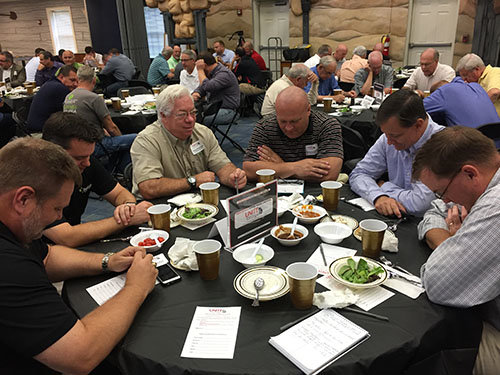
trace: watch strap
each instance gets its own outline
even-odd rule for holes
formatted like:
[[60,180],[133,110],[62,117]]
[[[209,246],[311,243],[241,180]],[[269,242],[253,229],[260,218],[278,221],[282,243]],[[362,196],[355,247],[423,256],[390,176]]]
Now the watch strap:
[[107,252],[103,257],[101,261],[101,267],[103,271],[104,272],[108,272],[108,266],[110,257],[115,253],[112,252]]

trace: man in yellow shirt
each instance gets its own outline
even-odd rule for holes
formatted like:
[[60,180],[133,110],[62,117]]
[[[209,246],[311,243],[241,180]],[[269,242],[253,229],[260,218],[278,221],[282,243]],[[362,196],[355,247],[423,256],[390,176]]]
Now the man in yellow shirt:
[[484,88],[492,102],[494,104],[498,114],[500,115],[500,68],[491,66],[491,65],[486,66],[481,58],[477,54],[470,53],[461,58],[457,64],[456,70],[465,82],[477,82]]

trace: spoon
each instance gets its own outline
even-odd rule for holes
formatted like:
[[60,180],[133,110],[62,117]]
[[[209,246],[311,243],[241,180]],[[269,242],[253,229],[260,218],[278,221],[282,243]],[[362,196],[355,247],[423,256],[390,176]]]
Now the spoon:
[[264,279],[260,277],[257,277],[254,282],[254,286],[256,291],[256,295],[252,303],[252,306],[255,307],[259,306],[259,291],[263,289],[264,285]]
[[388,227],[388,229],[394,232],[397,230],[398,226],[398,224],[399,224],[407,219],[406,218],[404,215],[403,217],[402,217],[395,223]]
[[255,257],[258,253],[258,252],[261,248],[265,238],[264,236],[258,243],[257,246],[253,252],[250,257],[248,257],[245,261],[245,263],[252,264],[256,263],[255,258]]
[[290,234],[289,233],[288,239],[294,239],[294,234],[298,220],[298,217],[296,216],[293,222]]
[[384,256],[380,256],[379,259],[382,263],[388,266],[396,269],[400,271],[409,275],[414,276],[412,273],[401,267],[397,264],[388,259]]

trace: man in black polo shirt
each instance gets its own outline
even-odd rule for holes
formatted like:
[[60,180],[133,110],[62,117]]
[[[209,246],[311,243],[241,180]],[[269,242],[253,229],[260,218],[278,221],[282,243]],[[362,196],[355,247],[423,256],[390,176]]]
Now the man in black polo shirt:
[[[95,144],[102,136],[102,130],[92,125],[78,115],[71,113],[58,112],[52,115],[47,121],[44,127],[43,139],[61,145],[75,161],[82,174],[83,182],[81,186],[76,186],[71,198],[70,204],[63,211],[63,219],[53,223],[43,234],[54,243],[74,247],[99,240],[130,225],[137,225],[148,221],[149,215],[146,211],[152,204],[145,201],[137,204],[134,196],[127,190],[113,179],[109,172],[100,164],[98,160],[91,157]],[[113,217],[81,224],[81,217],[85,210],[91,190],[101,196],[116,207]]]
[[340,126],[337,120],[319,111],[312,112],[305,92],[298,87],[292,86],[280,92],[276,100],[276,113],[266,116],[258,122],[253,131],[243,162],[243,168],[249,179],[256,179],[256,171],[260,169],[273,169],[281,179],[290,177],[313,181],[336,180],[342,165],[343,157],[342,135]]
[[46,82],[40,89],[38,93],[34,96],[33,101],[30,107],[27,123],[28,130],[31,132],[36,133],[42,132],[44,124],[51,114],[63,110],[63,104],[67,95],[78,86],[77,70],[71,66],[64,66],[59,69],[58,75],[51,80]]
[[[115,254],[102,254],[80,251],[58,245],[48,246],[40,239],[44,226],[61,217],[63,207],[68,204],[75,183],[80,184],[81,176],[72,158],[61,148],[43,140],[26,137],[13,141],[0,150],[0,374],[88,373],[106,357],[127,331],[138,309],[154,286],[157,271],[152,262],[152,257],[139,247],[129,247]],[[78,319],[60,297],[51,282],[88,275],[95,275],[106,271],[121,272],[128,269],[125,286],[119,293],[85,317]]]

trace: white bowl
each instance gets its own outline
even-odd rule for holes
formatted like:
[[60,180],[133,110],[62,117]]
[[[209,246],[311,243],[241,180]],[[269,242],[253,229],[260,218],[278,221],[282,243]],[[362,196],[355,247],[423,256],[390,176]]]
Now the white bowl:
[[139,242],[141,242],[147,238],[151,238],[152,235],[156,235],[159,237],[163,237],[164,241],[158,244],[150,246],[141,246],[148,251],[153,252],[159,250],[163,244],[167,241],[169,237],[169,233],[165,231],[161,230],[147,230],[149,231],[144,231],[137,234],[130,239],[130,244],[133,246],[139,246]]
[[254,267],[258,266],[262,266],[266,264],[266,262],[273,258],[274,254],[274,250],[270,246],[263,244],[261,248],[258,253],[263,257],[262,261],[258,263],[247,263],[248,259],[252,254],[258,244],[256,243],[252,243],[246,244],[240,246],[235,250],[233,252],[233,259],[240,263],[246,268]]
[[331,244],[335,244],[340,243],[344,239],[348,237],[352,234],[352,229],[348,226],[344,224],[335,222],[323,222],[318,224],[314,228],[314,232],[320,237],[322,241]]
[[[309,232],[308,231],[304,226],[298,225],[297,224],[295,231],[301,232],[303,235],[301,238],[297,239],[281,239],[276,236],[275,233],[278,230],[279,226],[276,226],[271,229],[271,233],[272,237],[276,239],[279,243],[285,246],[294,246],[307,237]],[[294,225],[292,224],[282,224],[281,226],[285,227],[286,228],[290,228]]]
[[121,106],[123,109],[127,109],[131,107],[132,104],[127,102],[123,102],[122,101]]
[[[183,221],[187,223],[194,224],[201,224],[205,223],[215,216],[219,211],[218,207],[210,204],[200,203],[196,203],[192,204],[188,204],[177,211],[177,216]],[[187,207],[191,208],[195,207],[205,209],[210,211],[209,215],[203,218],[195,219],[190,219],[186,218],[183,216],[185,211]]]
[[[385,267],[381,264],[369,258],[358,256],[352,256],[354,257],[346,257],[340,258],[329,265],[329,271],[333,278],[338,282],[342,284],[351,288],[358,289],[363,289],[372,288],[381,284],[387,279],[388,273]],[[353,283],[343,279],[339,274],[339,270],[345,265],[347,265],[347,260],[351,258],[355,261],[357,265],[360,259],[364,259],[368,264],[371,269],[375,267],[379,266],[383,269],[383,273],[378,274],[378,279],[369,283],[361,284]]]
[[[313,224],[318,222],[322,217],[326,215],[326,210],[322,207],[314,205],[301,205],[294,207],[292,211],[293,215],[299,218],[299,222],[306,224]],[[320,215],[313,217],[307,217],[300,215],[302,214],[299,213],[303,211],[311,211],[316,213]]]

